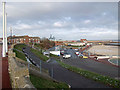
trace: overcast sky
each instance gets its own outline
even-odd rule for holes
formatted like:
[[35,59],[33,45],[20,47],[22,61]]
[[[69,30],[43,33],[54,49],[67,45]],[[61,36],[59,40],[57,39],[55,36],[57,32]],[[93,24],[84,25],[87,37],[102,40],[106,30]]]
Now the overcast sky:
[[[118,38],[118,3],[116,2],[90,2],[84,2],[86,3],[80,2],[67,2],[59,3],[61,2],[52,3],[54,2],[48,3],[49,2],[43,3],[42,2],[36,3],[20,3],[8,2],[10,3],[6,3],[7,21],[7,25],[8,35],[10,35],[10,32],[9,27],[11,26],[13,29],[13,34],[16,35],[25,35],[43,37],[49,37],[51,33],[54,37],[55,35],[56,39],[69,40],[79,40],[83,38],[85,38],[89,40],[113,40]],[[2,37],[2,3],[0,6],[0,37]]]

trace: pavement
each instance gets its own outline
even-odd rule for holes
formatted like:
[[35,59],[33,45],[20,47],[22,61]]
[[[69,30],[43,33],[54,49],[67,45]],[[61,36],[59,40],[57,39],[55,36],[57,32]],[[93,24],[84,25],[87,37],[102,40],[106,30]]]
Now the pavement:
[[[52,71],[53,72],[52,75],[53,73],[53,78],[59,81],[65,82],[70,85],[71,85],[72,88],[110,88],[110,87],[98,82],[91,80],[79,75],[79,74],[76,73],[68,70],[62,67],[52,58],[51,59],[49,63],[45,62],[42,61],[42,68],[48,69],[50,72],[51,70],[50,75]],[[39,67],[40,64],[40,60],[36,55],[31,52],[29,47],[26,47],[25,52],[26,53],[28,54],[30,59],[35,62]]]
[[2,89],[2,48],[0,44],[0,90]]
[[80,68],[91,71],[97,73],[107,76],[114,77],[112,78],[116,78],[120,75],[118,75],[118,69],[120,68],[111,65],[109,64],[102,63],[94,60],[92,60],[88,58],[89,59],[78,58],[78,57],[76,54],[77,57],[75,57],[74,50],[72,49],[69,50],[68,48],[69,53],[70,51],[73,58],[74,57],[76,58],[64,59],[61,58],[64,63],[74,66]]
[[10,79],[8,71],[8,57],[4,57],[3,59],[2,54],[2,45],[0,45],[0,89],[10,89],[11,90],[11,86]]

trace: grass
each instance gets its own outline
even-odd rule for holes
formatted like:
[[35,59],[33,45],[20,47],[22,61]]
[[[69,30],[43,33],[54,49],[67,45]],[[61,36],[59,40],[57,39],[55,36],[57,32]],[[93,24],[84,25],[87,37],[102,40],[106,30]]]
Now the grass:
[[105,76],[92,72],[82,69],[72,66],[69,65],[62,62],[58,60],[56,60],[61,66],[67,69],[77,73],[85,77],[93,80],[96,81],[100,82],[115,88],[120,88],[120,81],[112,78],[108,76]]
[[32,74],[30,74],[30,79],[32,83],[35,87],[35,88],[39,89],[40,88],[54,88],[63,89],[61,88],[69,89],[68,85],[66,83],[58,82],[51,80],[49,80],[45,78],[36,76]]
[[42,54],[42,51],[34,50],[36,49],[31,48],[31,52],[32,52],[42,60],[45,61],[47,61],[49,58]]
[[70,45],[72,46],[66,46],[69,47],[86,47],[84,46],[76,46]]
[[[24,44],[18,44],[14,46],[14,48],[13,52],[15,52],[16,56],[17,57],[25,61],[27,61],[25,57],[24,53],[22,53],[21,54],[23,48],[27,46]],[[15,50],[16,48],[17,50]],[[19,51],[17,51],[18,49]],[[19,52],[20,50],[21,52]]]
[[60,57],[56,55],[50,53],[50,57],[53,57],[57,59],[60,59]]

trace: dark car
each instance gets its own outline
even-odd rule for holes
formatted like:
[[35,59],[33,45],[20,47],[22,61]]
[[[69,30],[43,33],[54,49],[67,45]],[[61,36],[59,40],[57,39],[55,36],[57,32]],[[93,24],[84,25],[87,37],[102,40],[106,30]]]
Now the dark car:
[[64,50],[61,50],[60,53],[62,55],[64,55]]

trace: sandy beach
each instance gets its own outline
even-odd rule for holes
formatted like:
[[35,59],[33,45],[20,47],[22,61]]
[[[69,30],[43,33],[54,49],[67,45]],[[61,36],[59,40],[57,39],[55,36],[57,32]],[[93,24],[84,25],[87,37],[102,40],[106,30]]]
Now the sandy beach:
[[116,56],[120,55],[118,53],[119,50],[120,52],[120,46],[116,46],[104,45],[95,45],[97,46],[92,46],[88,51],[94,54],[94,53],[97,54],[103,55],[107,55],[112,56],[110,55]]

